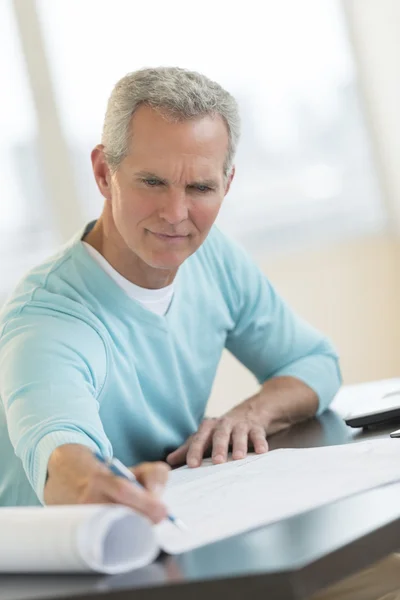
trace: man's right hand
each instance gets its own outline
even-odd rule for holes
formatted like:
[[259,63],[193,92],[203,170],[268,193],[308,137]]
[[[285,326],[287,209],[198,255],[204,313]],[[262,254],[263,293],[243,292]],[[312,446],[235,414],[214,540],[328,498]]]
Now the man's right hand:
[[159,497],[167,481],[169,468],[165,463],[143,463],[131,469],[134,474],[144,489],[121,477],[115,475],[103,464],[96,459],[90,449],[84,446],[76,444],[66,444],[55,449],[51,455],[48,464],[48,476],[44,490],[44,500],[47,505],[62,504],[94,504],[107,503],[124,505],[131,508],[145,516],[156,524],[165,518],[167,514],[166,508]]

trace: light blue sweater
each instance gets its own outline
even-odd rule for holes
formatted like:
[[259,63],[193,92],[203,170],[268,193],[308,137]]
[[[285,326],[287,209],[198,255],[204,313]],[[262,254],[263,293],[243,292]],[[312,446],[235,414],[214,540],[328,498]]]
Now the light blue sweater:
[[81,241],[82,231],[55,256],[31,271],[21,282],[0,315],[0,505],[33,505],[42,501],[49,456],[56,447],[65,443],[80,443],[99,450],[106,456],[113,454],[128,465],[162,459],[197,429],[203,417],[222,351],[226,346],[262,382],[274,376],[289,375],[304,381],[319,394],[319,413],[326,408],[341,384],[336,353],[327,340],[293,313],[246,254],[214,227],[202,247],[181,266],[176,277],[174,298],[165,317],[154,314],[126,295],[89,255]]

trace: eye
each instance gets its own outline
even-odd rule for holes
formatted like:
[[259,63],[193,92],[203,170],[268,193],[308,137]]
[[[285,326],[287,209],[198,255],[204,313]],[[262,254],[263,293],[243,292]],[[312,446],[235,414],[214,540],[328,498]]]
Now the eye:
[[155,178],[146,178],[142,180],[144,181],[143,182],[150,187],[156,187],[163,184],[162,183],[160,180],[159,180]]
[[213,189],[206,185],[204,185],[198,184],[200,185],[189,186],[193,189],[201,193],[206,193],[212,191],[212,190]]

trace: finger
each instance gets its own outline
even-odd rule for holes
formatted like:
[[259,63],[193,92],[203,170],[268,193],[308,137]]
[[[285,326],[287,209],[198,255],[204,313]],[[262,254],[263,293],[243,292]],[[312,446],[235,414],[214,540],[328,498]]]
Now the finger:
[[243,459],[247,455],[248,447],[248,439],[249,429],[246,424],[238,424],[233,428],[231,438],[232,436],[232,459],[237,460]]
[[157,495],[161,495],[167,482],[170,468],[166,463],[160,462],[153,463],[144,463],[132,469],[132,471],[140,483],[150,492]]
[[268,443],[266,437],[265,430],[261,427],[254,427],[250,430],[249,437],[253,445],[254,451],[258,454],[264,453],[268,451]]
[[218,464],[226,462],[227,458],[228,450],[231,434],[232,429],[230,425],[226,423],[222,422],[215,430],[212,439],[212,460],[214,464]]
[[211,444],[212,435],[216,425],[216,419],[206,419],[201,424],[197,433],[192,436],[186,458],[187,465],[192,468],[200,465],[206,450]]
[[105,474],[100,472],[91,478],[87,485],[84,493],[80,499],[80,503],[89,504],[118,504],[126,506],[133,509],[149,519],[156,524],[166,517],[167,511],[163,503],[155,496],[148,491],[129,481],[121,477],[108,473]]
[[166,458],[167,463],[172,466],[181,465],[185,464],[187,452],[190,444],[191,436],[186,442],[174,451],[169,454]]
[[165,506],[159,498],[152,493],[136,484],[121,477],[108,475],[106,478],[110,480],[106,482],[108,488],[106,488],[110,499],[108,501],[130,507],[139,513],[149,518],[152,522],[157,523],[164,519],[167,515],[167,511]]

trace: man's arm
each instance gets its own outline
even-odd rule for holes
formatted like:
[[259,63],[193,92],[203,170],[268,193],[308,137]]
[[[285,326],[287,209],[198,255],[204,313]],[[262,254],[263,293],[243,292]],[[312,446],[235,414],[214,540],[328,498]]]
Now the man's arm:
[[165,483],[168,469],[158,463],[140,466],[132,470],[144,486],[144,490],[112,474],[92,455],[95,450],[107,458],[112,457],[112,449],[99,415],[99,405],[106,369],[104,345],[97,332],[84,322],[64,314],[51,316],[38,311],[19,314],[6,326],[0,341],[0,398],[4,405],[10,439],[16,454],[21,460],[28,479],[41,502],[49,504],[111,503],[123,504],[135,509],[154,521],[158,521],[165,516],[165,508],[157,496],[156,487]]
[[[185,461],[192,466],[196,466],[207,449],[212,447],[213,461],[217,463],[226,461],[228,444],[232,445],[234,458],[241,458],[246,454],[249,441],[254,447],[256,452],[265,452],[268,447],[265,437],[297,422],[321,413],[325,410],[340,387],[341,378],[337,354],[328,339],[298,316],[278,294],[268,280],[245,252],[235,244],[230,242],[223,243],[223,238],[218,253],[222,258],[224,270],[228,275],[221,280],[225,298],[233,318],[234,326],[227,334],[226,348],[255,375],[262,386],[259,393],[243,402],[218,419],[206,419],[200,426],[196,434],[181,447],[169,455],[167,460],[172,465]],[[228,243],[229,252],[225,251]]]
[[102,387],[106,364],[105,349],[97,332],[84,322],[71,316],[51,311],[45,314],[35,307],[29,307],[7,324],[0,340],[0,394],[4,407],[10,439],[16,454],[21,460],[28,479],[39,499],[43,502],[43,492],[47,474],[47,464],[52,453],[56,448],[65,444],[77,444],[99,452],[106,457],[110,457],[112,452],[111,444],[105,434],[99,414],[99,395]]
[[289,427],[294,424],[311,418],[317,413],[319,402],[316,392],[307,385],[298,379],[288,376],[282,376],[273,378],[265,382],[257,394],[251,397],[243,403],[243,407],[248,408],[249,412],[256,414],[262,423],[267,435],[273,434]]

